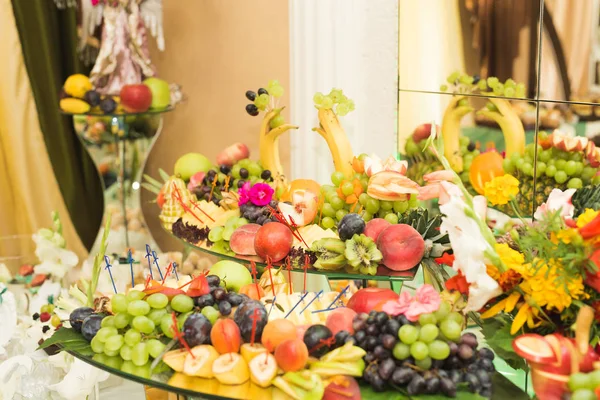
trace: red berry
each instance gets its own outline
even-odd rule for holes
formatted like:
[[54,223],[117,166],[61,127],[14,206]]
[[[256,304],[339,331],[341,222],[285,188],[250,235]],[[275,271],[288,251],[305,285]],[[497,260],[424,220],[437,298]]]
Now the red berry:
[[46,312],[40,314],[40,320],[43,324],[51,319],[51,317],[50,313]]

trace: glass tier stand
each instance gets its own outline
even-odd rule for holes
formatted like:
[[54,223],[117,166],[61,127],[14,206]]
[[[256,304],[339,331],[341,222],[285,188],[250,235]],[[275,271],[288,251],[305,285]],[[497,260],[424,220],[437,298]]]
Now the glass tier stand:
[[112,114],[101,114],[95,113],[77,114],[63,113],[73,116],[75,130],[78,137],[91,157],[100,175],[104,194],[104,215],[101,227],[90,254],[96,254],[106,219],[110,214],[111,222],[107,253],[123,255],[128,249],[144,250],[147,243],[155,250],[159,250],[143,218],[140,201],[141,195],[142,172],[152,147],[162,130],[164,113],[172,111],[174,106],[160,110],[150,110],[144,113]]

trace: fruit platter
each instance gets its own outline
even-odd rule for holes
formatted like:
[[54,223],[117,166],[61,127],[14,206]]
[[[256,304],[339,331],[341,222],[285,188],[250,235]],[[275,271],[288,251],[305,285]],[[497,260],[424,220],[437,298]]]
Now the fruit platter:
[[188,396],[206,398],[251,399],[326,399],[441,398],[526,398],[525,394],[495,370],[493,352],[480,344],[476,335],[466,332],[465,303],[458,291],[437,292],[431,285],[423,285],[412,295],[405,293],[401,296],[389,289],[367,288],[351,294],[346,288],[338,292],[297,292],[289,285],[284,292],[276,292],[271,271],[265,273],[267,279],[257,279],[240,287],[239,276],[247,272],[242,265],[222,260],[198,276],[180,275],[172,267],[155,265],[154,276],[162,275],[162,280],[149,279],[122,292],[98,292],[96,287],[100,274],[108,274],[112,280],[111,266],[101,252],[95,258],[93,274],[90,281],[80,281],[33,318],[40,320],[45,335],[39,346],[50,354],[65,351],[99,368],[138,382]]
[[252,159],[245,143],[235,143],[218,155],[215,163],[200,153],[189,153],[181,156],[174,165],[173,174],[167,179],[157,179],[147,176],[143,187],[155,193],[163,227],[181,240],[207,252],[247,263],[253,261],[261,268],[275,266],[294,271],[323,274],[333,277],[381,280],[412,280],[419,265],[429,265],[449,248],[448,236],[439,233],[440,216],[417,206],[422,187],[406,176],[407,164],[392,157],[383,160],[374,155],[354,154],[339,119],[354,109],[354,104],[340,89],[334,89],[328,94],[316,93],[314,99],[320,124],[313,129],[325,139],[329,147],[335,169],[330,183],[322,185],[310,179],[287,180],[280,162],[277,142],[280,134],[299,128],[285,121],[278,103],[284,89],[275,79],[265,87],[245,94],[249,102],[245,111],[251,116],[261,115],[259,138],[259,160]]
[[[600,183],[600,152],[592,141],[584,137],[572,137],[557,130],[552,132],[540,131],[533,143],[526,143],[524,125],[511,101],[522,102],[525,92],[525,86],[510,79],[503,82],[494,77],[482,79],[455,72],[447,77],[447,83],[441,86],[441,91],[453,93],[453,97],[445,111],[439,128],[444,141],[444,154],[452,167],[472,194],[484,194],[484,185],[495,177],[510,174],[519,180],[519,191],[515,208],[497,207],[502,211],[513,216],[519,215],[531,216],[536,207],[544,203],[553,189],[579,189],[587,185]],[[424,175],[443,168],[435,156],[425,148],[431,129],[431,123],[418,126],[405,144],[405,157],[410,162],[406,175],[420,184],[424,183]],[[504,138],[504,148],[497,148],[495,144],[475,142],[462,135],[460,124],[464,117],[474,112],[477,120],[486,119],[500,127]],[[487,100],[484,107],[476,111],[472,104],[477,97]]]

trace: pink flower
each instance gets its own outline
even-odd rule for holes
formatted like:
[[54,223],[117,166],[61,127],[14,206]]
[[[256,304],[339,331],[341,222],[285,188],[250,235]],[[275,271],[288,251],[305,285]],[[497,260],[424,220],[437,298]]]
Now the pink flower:
[[455,180],[456,176],[454,172],[453,171],[443,170],[438,170],[440,171],[435,171],[424,175],[423,177],[424,181],[429,182],[434,182],[447,181],[452,182]]
[[249,192],[249,198],[251,202],[255,205],[260,206],[264,206],[270,203],[273,196],[274,192],[273,188],[269,185],[264,183],[258,183],[253,185]]
[[572,196],[576,191],[576,189],[568,189],[564,191],[555,188],[551,192],[546,202],[538,207],[534,214],[534,218],[541,221],[548,212],[552,212],[560,210],[560,214],[565,220],[572,219],[574,214],[574,207],[571,201]]
[[414,322],[418,320],[420,315],[434,312],[438,310],[441,302],[440,294],[429,284],[426,284],[417,289],[414,298],[407,292],[401,293],[397,301],[389,301],[383,305],[382,310],[388,314],[396,316],[396,315],[403,314],[409,321]]
[[239,199],[238,204],[241,205],[248,203],[250,200],[250,196],[249,194],[251,189],[251,185],[250,182],[246,182],[242,187],[238,189]]

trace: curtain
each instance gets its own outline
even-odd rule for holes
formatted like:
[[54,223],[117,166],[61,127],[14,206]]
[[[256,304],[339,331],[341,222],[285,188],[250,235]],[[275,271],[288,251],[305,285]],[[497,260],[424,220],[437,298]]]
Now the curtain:
[[[59,113],[58,95],[64,80],[73,73],[84,72],[77,55],[77,33],[76,12],[72,7],[60,11],[51,0],[12,0],[13,12],[21,43],[23,56],[35,102],[39,123],[46,147],[59,188],[73,223],[84,245],[89,249],[93,244],[100,226],[103,210],[103,194],[97,171],[91,159],[85,151],[73,131],[72,118]],[[45,193],[30,193],[43,201],[50,200]],[[33,155],[26,153],[19,155],[24,159],[30,159]]]
[[[0,65],[0,236],[15,235],[29,235],[43,227],[51,227],[51,213],[54,209],[59,212],[63,225],[63,232],[69,248],[78,254],[81,259],[87,256],[87,252],[76,232],[62,197],[47,151],[26,69],[10,0],[0,0],[0,54],[6,55]],[[29,250],[29,246],[20,249],[15,247],[15,242],[10,243],[0,240],[0,255],[20,255]],[[55,107],[52,111],[57,112]]]

